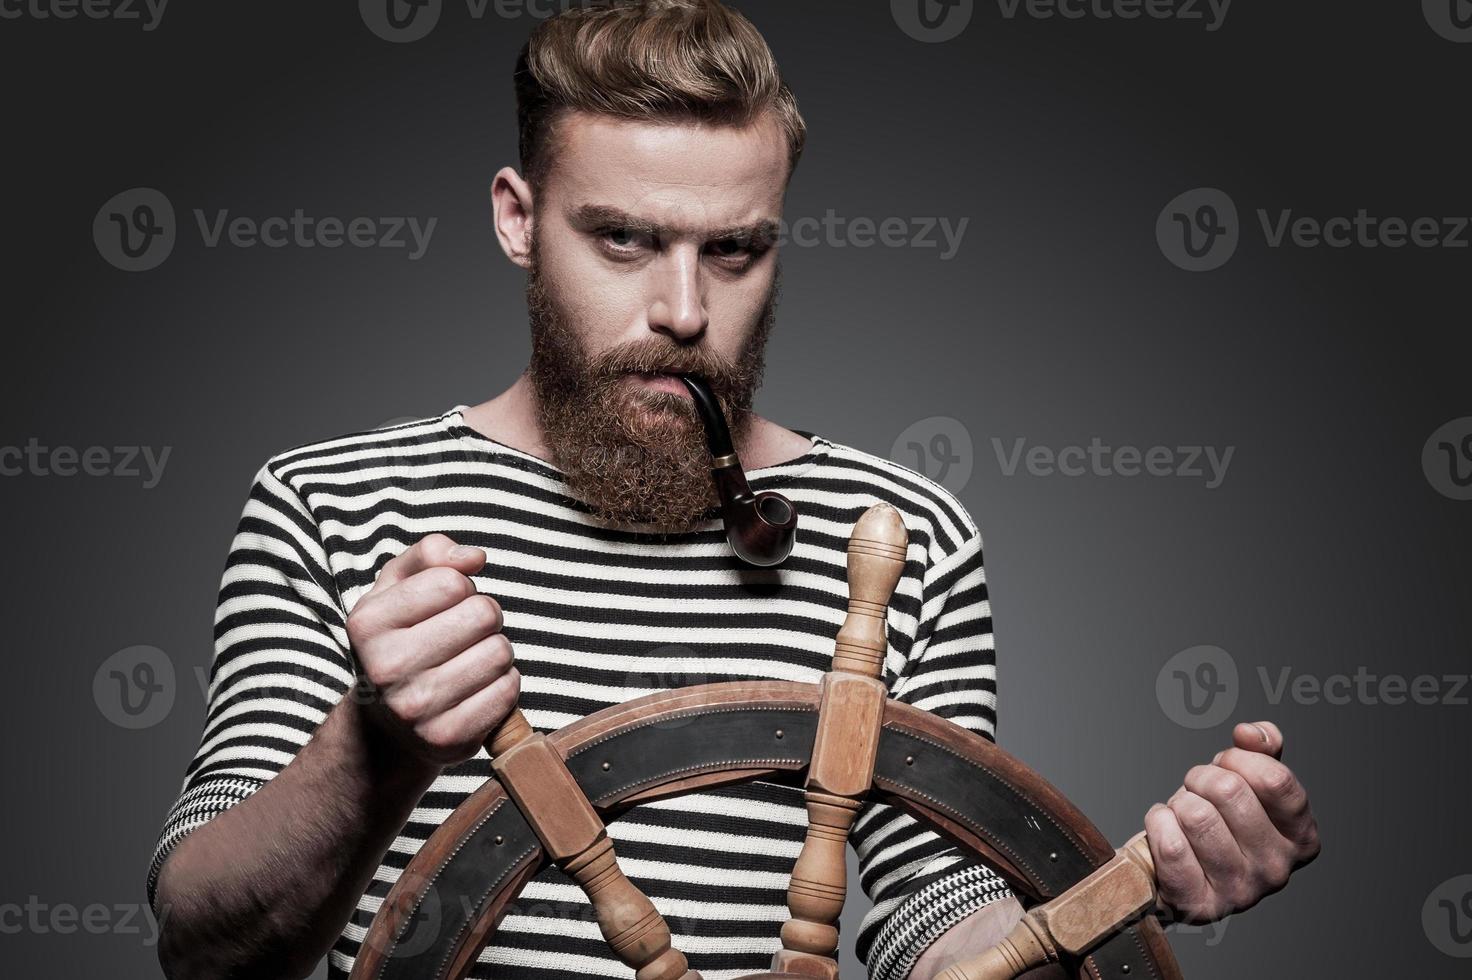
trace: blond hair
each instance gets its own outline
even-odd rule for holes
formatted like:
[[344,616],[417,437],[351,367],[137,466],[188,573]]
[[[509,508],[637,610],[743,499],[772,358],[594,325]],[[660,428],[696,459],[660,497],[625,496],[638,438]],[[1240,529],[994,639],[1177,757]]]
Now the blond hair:
[[515,72],[520,152],[523,175],[535,186],[550,172],[556,119],[567,110],[580,110],[638,120],[693,121],[717,125],[746,126],[771,111],[788,139],[789,178],[802,152],[807,131],[793,95],[784,82],[769,46],[748,19],[715,0],[593,0],[585,5],[572,7],[540,23],[522,50]]

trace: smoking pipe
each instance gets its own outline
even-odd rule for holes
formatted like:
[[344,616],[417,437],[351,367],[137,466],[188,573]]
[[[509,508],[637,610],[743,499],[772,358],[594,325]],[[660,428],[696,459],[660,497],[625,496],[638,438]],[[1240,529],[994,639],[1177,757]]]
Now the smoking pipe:
[[721,502],[721,511],[728,541],[734,553],[744,562],[759,567],[777,566],[788,557],[795,543],[798,516],[795,506],[785,496],[772,491],[752,492],[739,459],[733,448],[726,418],[716,398],[704,379],[693,375],[680,375],[691,396],[703,423],[712,460],[712,477]]

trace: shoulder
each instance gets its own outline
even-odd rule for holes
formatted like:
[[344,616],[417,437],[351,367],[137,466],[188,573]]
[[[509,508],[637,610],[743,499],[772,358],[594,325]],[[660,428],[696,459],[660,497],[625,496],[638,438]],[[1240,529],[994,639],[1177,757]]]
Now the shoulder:
[[346,491],[363,485],[370,489],[393,473],[437,463],[456,447],[460,437],[454,428],[455,409],[436,416],[394,418],[370,427],[299,444],[272,455],[257,471],[256,481],[286,488],[305,500],[314,487],[330,484]]
[[866,493],[897,507],[912,532],[919,530],[929,538],[927,549],[933,562],[967,547],[979,547],[980,531],[969,512],[951,491],[923,474],[896,462],[832,440],[823,439],[828,451],[823,466],[816,468],[809,476],[825,483],[835,492]]

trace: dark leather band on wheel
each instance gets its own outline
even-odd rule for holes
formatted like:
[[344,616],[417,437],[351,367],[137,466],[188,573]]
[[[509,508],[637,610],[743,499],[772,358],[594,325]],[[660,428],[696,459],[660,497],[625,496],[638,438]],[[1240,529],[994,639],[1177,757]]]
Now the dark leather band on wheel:
[[[605,821],[639,802],[757,778],[789,782],[809,764],[818,716],[818,685],[765,681],[707,685],[657,693],[600,711],[549,735],[574,777]],[[871,797],[898,806],[981,857],[1008,878],[1018,895],[1035,901],[1052,898],[1114,856],[1114,849],[1089,820],[1042,778],[989,741],[925,711],[891,700],[887,705]],[[546,862],[537,837],[494,779],[466,800],[421,848],[384,901],[357,956],[351,980],[463,980],[506,907]],[[1179,980],[1180,973],[1159,924],[1149,917],[1113,936],[1068,971],[1080,979]]]

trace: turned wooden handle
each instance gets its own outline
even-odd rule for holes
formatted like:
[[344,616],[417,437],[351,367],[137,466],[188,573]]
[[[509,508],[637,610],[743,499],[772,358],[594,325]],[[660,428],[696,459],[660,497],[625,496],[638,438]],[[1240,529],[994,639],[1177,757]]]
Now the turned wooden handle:
[[1114,857],[1059,896],[1028,911],[1003,941],[980,955],[952,965],[937,975],[937,980],[1012,980],[1027,970],[1058,961],[1062,955],[1078,957],[1159,904],[1153,861],[1143,830],[1118,849]]
[[698,973],[690,970],[685,955],[673,947],[670,928],[649,899],[623,874],[604,825],[547,735],[534,732],[518,707],[514,709],[486,742],[494,774],[541,841],[546,855],[581,886],[593,907],[600,931],[614,954],[635,972],[636,980],[700,980]]
[[493,759],[503,754],[512,747],[535,733],[518,706],[512,710],[486,740],[484,744],[489,755]]
[[848,614],[836,638],[832,670],[853,672],[881,679],[887,647],[886,614],[891,597],[904,569],[909,535],[898,511],[889,504],[881,503],[869,508],[855,525],[847,548],[847,568],[849,591]]
[[818,725],[804,790],[809,829],[791,874],[788,895],[789,919],[781,928],[782,948],[773,957],[772,971],[828,980],[837,979],[838,920],[846,897],[846,848],[849,834],[871,785],[888,692],[881,675],[887,647],[887,607],[904,568],[909,535],[896,509],[882,502],[868,509],[853,528],[848,547],[849,610],[835,641],[833,666],[823,679]]

